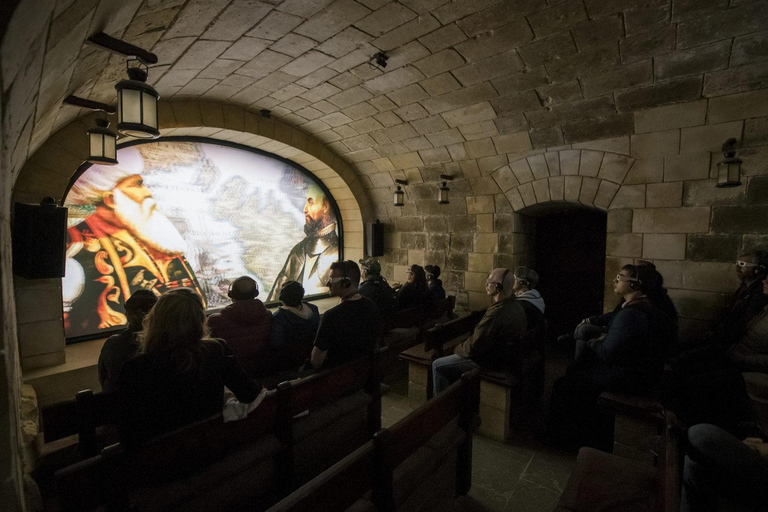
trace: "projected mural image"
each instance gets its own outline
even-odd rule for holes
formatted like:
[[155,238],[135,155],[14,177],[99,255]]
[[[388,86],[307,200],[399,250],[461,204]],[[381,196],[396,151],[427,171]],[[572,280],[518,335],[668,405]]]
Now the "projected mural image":
[[89,166],[74,183],[63,203],[69,210],[66,276],[62,282],[66,338],[98,334],[126,324],[123,302],[136,290],[149,289],[158,295],[178,287],[192,287],[202,295],[209,310],[229,304],[227,293],[231,282],[240,275],[249,275],[258,282],[262,301],[277,301],[281,284],[292,279],[303,283],[307,296],[325,293],[330,264],[339,258],[339,230],[335,204],[309,175],[281,160],[243,149],[211,143],[167,140],[130,146],[118,150],[118,166]]

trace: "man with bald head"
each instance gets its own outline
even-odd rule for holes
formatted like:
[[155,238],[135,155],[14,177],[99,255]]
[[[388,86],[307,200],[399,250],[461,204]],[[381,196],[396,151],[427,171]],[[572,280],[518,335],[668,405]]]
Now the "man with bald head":
[[283,268],[276,278],[267,300],[268,302],[277,301],[283,285],[289,281],[296,281],[304,287],[306,296],[313,295],[327,292],[327,284],[331,264],[338,259],[338,239],[334,214],[329,200],[321,188],[316,185],[310,185],[307,190],[307,196],[303,212],[305,217],[304,231],[306,235],[305,239],[294,246],[286,260]]
[[233,302],[218,313],[212,314],[208,319],[211,337],[224,339],[236,355],[244,370],[256,379],[271,374],[274,366],[268,353],[272,323],[272,316],[258,297],[259,289],[255,280],[248,276],[240,276],[229,285],[228,296]]
[[525,311],[516,300],[514,287],[515,279],[514,273],[505,268],[497,268],[490,273],[486,282],[486,293],[492,297],[492,302],[470,336],[455,348],[454,354],[435,360],[432,364],[434,392],[438,393],[460,378],[461,374],[476,368],[487,370],[509,370],[515,365],[512,359],[524,355],[516,353],[517,343],[527,330],[527,321]]

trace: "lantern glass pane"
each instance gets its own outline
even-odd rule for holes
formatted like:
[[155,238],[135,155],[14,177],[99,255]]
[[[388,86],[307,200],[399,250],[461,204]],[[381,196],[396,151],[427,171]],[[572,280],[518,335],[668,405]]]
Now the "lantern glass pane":
[[739,170],[739,164],[732,163],[728,165],[728,180],[733,183],[736,183],[740,181]]
[[395,191],[394,194],[394,206],[403,206],[404,204],[404,193],[401,191]]
[[103,156],[103,147],[102,143],[103,135],[96,133],[89,133],[90,145],[90,153],[91,157],[99,157]]
[[116,137],[104,135],[104,156],[111,159],[116,159]]
[[142,92],[143,118],[143,124],[144,124],[153,128],[157,128],[157,99],[153,96],[145,92]]
[[438,199],[440,203],[448,203],[448,190],[442,189],[440,189]]
[[121,97],[119,102],[118,102],[121,109],[119,113],[119,123],[141,123],[141,92],[136,90],[126,89],[122,89],[120,93]]

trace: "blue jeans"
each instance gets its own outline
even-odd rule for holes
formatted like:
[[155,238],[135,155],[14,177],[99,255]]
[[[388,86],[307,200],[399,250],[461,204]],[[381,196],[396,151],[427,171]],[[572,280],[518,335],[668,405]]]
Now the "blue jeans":
[[718,427],[708,424],[699,424],[690,428],[688,432],[689,443],[684,468],[681,512],[715,512],[718,508],[718,497],[723,497],[736,503],[753,507],[757,510],[764,510],[768,502],[768,461],[738,439]]
[[434,396],[435,396],[454,382],[460,379],[461,375],[466,372],[480,367],[470,359],[454,354],[436,359],[432,364]]

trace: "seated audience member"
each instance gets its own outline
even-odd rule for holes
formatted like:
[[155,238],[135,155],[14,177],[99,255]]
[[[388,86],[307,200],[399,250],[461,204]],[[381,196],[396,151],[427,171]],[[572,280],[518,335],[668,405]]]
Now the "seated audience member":
[[605,391],[646,394],[652,392],[663,371],[665,348],[676,335],[676,322],[648,298],[647,292],[657,286],[660,276],[652,265],[625,265],[614,280],[614,291],[625,300],[616,313],[608,316],[607,330],[604,335],[594,338],[577,340],[576,361],[566,370],[566,375],[557,380],[553,388],[547,427],[551,440],[564,447],[575,448],[585,445],[606,448],[609,442],[611,423],[606,422],[597,406],[598,395]]
[[196,421],[206,418],[222,411],[225,386],[231,390],[240,402],[250,402],[257,398],[262,387],[244,373],[225,341],[209,338],[204,308],[200,296],[192,290],[183,288],[171,291],[162,296],[144,320],[144,330],[139,336],[141,346],[140,355],[128,361],[123,367],[118,385],[121,402],[121,419],[119,427],[121,439],[131,447],[135,447],[144,441]]
[[378,306],[381,317],[386,317],[395,311],[396,303],[396,293],[381,274],[381,265],[375,258],[369,258],[364,260],[360,259],[363,280],[360,285],[358,290],[361,295],[373,301]]
[[270,336],[272,321],[272,316],[261,301],[256,298],[260,293],[256,281],[246,275],[233,280],[228,293],[233,302],[218,313],[210,315],[208,322],[212,337],[224,339],[238,358],[243,368],[251,375],[259,377],[269,374],[273,371],[269,353]]
[[749,507],[749,510],[766,510],[768,506],[768,445],[759,438],[747,438],[743,442],[716,426],[708,424],[699,424],[690,428],[687,435],[688,439],[683,474],[681,508],[681,512],[715,512],[719,510],[718,505],[719,498],[725,498],[733,504]]
[[443,287],[442,282],[439,278],[441,271],[440,267],[436,265],[428,265],[424,267],[425,269],[429,292],[432,302],[440,302],[446,298],[446,293]]
[[492,297],[492,303],[468,339],[455,347],[453,355],[436,359],[432,366],[434,393],[437,394],[459,379],[462,374],[475,368],[490,370],[507,370],[514,367],[516,362],[527,354],[516,353],[516,344],[527,330],[526,313],[513,294],[514,276],[508,269],[496,268],[489,274],[486,284],[486,293]]
[[545,303],[540,293],[535,289],[539,281],[539,277],[535,270],[520,266],[514,271],[514,283],[513,290],[518,301],[525,311],[528,322],[528,330],[543,324],[544,320]]
[[[636,267],[643,266],[642,273],[646,275],[645,294],[648,299],[663,315],[671,324],[670,329],[671,337],[665,341],[666,345],[663,348],[665,358],[673,354],[676,350],[678,338],[678,313],[666,290],[663,286],[663,277],[657,270],[655,265],[651,262],[640,260]],[[577,343],[576,355],[578,356],[580,349],[589,340],[606,334],[608,327],[617,313],[621,311],[626,300],[622,295],[619,303],[612,312],[600,315],[591,316],[583,320],[575,330],[573,336]]]
[[125,303],[125,310],[128,323],[128,327],[118,334],[111,336],[105,341],[100,354],[98,364],[98,370],[99,380],[103,390],[111,392],[116,390],[121,368],[126,361],[136,356],[139,350],[137,335],[142,329],[142,322],[157,301],[155,294],[148,290],[137,290]]
[[381,327],[381,320],[378,309],[371,300],[362,296],[358,291],[360,272],[358,265],[352,260],[331,263],[328,285],[330,296],[340,297],[340,304],[324,313],[320,323],[311,354],[311,364],[316,369],[334,367],[373,354],[376,346]]
[[407,274],[408,275],[406,283],[399,289],[397,297],[397,307],[398,311],[427,305],[431,303],[430,293],[427,284],[426,275],[423,267],[414,264],[408,269]]
[[733,345],[743,337],[751,320],[763,311],[768,304],[768,297],[763,293],[762,282],[768,274],[768,251],[754,251],[739,257],[736,263],[736,271],[741,283],[734,296],[730,306],[720,321],[711,332],[705,337],[705,341],[714,341],[726,347]]
[[[680,418],[690,424],[701,423],[712,423],[731,431],[735,429],[739,421],[749,419],[750,413],[743,373],[757,373],[768,374],[768,306],[749,322],[743,335],[734,345],[727,349],[719,344],[710,344],[684,352],[673,360],[679,389],[676,403],[673,407]],[[768,297],[768,279],[763,279],[761,292]]]
[[295,281],[289,281],[282,286],[279,297],[282,304],[273,315],[273,320],[270,345],[274,364],[276,371],[284,371],[295,370],[309,358],[317,331],[320,319],[318,308],[313,304],[302,302],[304,295],[304,289],[301,284]]

